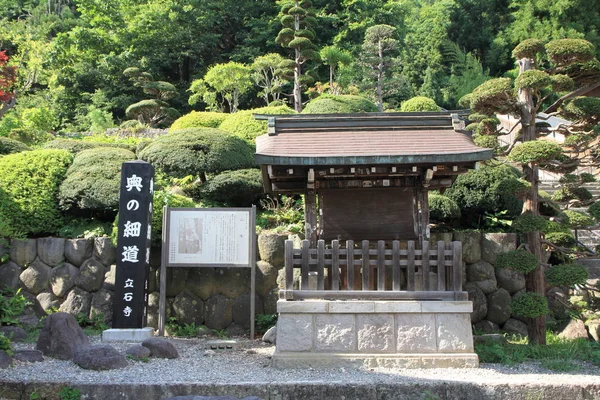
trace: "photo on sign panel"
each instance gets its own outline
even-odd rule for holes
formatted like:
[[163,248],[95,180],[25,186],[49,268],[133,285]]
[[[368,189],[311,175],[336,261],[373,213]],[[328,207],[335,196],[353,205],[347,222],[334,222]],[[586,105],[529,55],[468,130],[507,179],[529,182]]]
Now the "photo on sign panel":
[[202,237],[203,233],[202,226],[202,218],[183,218],[183,224],[179,224],[179,234],[178,241],[179,239],[178,247],[179,253],[190,254],[202,254]]

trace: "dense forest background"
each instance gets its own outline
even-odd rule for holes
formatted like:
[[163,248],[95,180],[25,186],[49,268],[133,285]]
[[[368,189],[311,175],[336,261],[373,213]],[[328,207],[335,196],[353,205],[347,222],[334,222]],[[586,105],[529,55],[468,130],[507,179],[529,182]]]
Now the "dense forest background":
[[[182,114],[207,108],[207,104],[199,100],[193,107],[188,103],[192,81],[204,77],[212,65],[234,61],[250,66],[260,57],[273,52],[292,60],[294,50],[277,44],[276,39],[282,28],[282,3],[270,0],[0,0],[0,50],[5,52],[19,76],[12,88],[17,102],[0,115],[0,137],[15,129],[45,132],[65,132],[98,130],[118,125],[125,120],[127,107],[149,96],[132,77],[123,72],[136,67],[155,82],[167,82],[177,89],[169,95],[168,105]],[[386,53],[384,100],[387,109],[397,109],[401,102],[417,95],[429,96],[444,108],[456,108],[460,98],[491,77],[517,75],[511,51],[523,39],[585,38],[600,49],[600,0],[314,0],[310,7],[314,17],[312,26],[316,51],[332,46],[351,55],[338,63],[335,76],[337,93],[360,94],[372,99],[376,98],[365,38],[368,27],[383,24],[393,27],[392,39],[394,43]],[[302,66],[306,78],[304,89],[305,99],[330,91],[330,62],[322,57],[309,60]],[[238,110],[267,105],[258,85],[254,84],[240,96]],[[287,80],[281,90],[283,100],[292,92],[292,82]]]

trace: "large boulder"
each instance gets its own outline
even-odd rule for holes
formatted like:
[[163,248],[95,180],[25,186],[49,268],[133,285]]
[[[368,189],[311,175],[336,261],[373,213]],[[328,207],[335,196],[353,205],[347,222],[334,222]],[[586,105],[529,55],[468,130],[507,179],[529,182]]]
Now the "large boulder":
[[481,232],[455,232],[453,236],[455,241],[459,241],[462,242],[463,256],[463,261],[468,264],[472,264],[477,262],[481,260]]
[[588,333],[586,329],[585,325],[583,321],[574,319],[570,321],[567,325],[559,334],[559,338],[570,340],[579,339],[579,338],[588,339]]
[[498,324],[495,323],[488,320],[481,320],[473,325],[475,332],[485,334],[491,334],[498,333],[500,329]]
[[214,295],[206,303],[205,325],[212,329],[220,330],[229,326],[233,322],[232,312],[233,300],[222,295]]
[[233,267],[231,268],[218,268],[215,270],[216,292],[221,294],[231,299],[237,298],[250,288],[250,268],[237,268]]
[[596,342],[600,342],[600,320],[598,319],[592,319],[587,321],[586,320],[585,324],[588,330],[589,334]]
[[487,299],[485,295],[481,290],[475,283],[470,282],[465,285],[464,290],[467,291],[469,300],[473,302],[473,311],[471,314],[471,323],[476,323],[482,320],[486,317],[488,311],[487,306]]
[[21,269],[14,261],[10,261],[0,266],[0,289],[18,289],[20,284],[20,279]]
[[105,289],[100,289],[92,295],[89,317],[91,319],[97,317],[102,316],[104,323],[108,323],[112,320],[113,302],[114,293]]
[[103,285],[105,274],[105,268],[103,264],[94,258],[86,260],[80,268],[80,272],[75,279],[75,285],[80,288],[89,292],[94,292],[100,289]]
[[509,292],[501,288],[496,291],[492,293],[487,296],[488,304],[488,311],[486,319],[499,325],[503,324],[510,318],[511,314],[511,297]]
[[58,308],[61,303],[61,299],[53,294],[52,292],[43,292],[35,296],[42,308],[46,311],[50,310],[53,308]]
[[569,298],[568,294],[558,287],[552,287],[546,294],[548,302],[550,313],[555,319],[560,320],[566,320],[569,316],[568,312]]
[[257,241],[260,259],[274,266],[275,268],[280,269],[284,267],[284,260],[285,242],[288,238],[287,234],[284,235],[276,233],[264,232],[260,234],[259,233]]
[[12,363],[12,357],[7,353],[4,350],[0,350],[0,369],[6,369],[10,367]]
[[12,239],[10,245],[10,259],[18,265],[23,266],[29,265],[31,263],[36,259],[37,255],[37,239]]
[[28,337],[27,332],[23,328],[15,326],[0,326],[0,333],[11,340],[13,342],[23,342]]
[[149,356],[150,358],[151,353],[150,349],[144,346],[138,344],[131,346],[126,349],[126,355],[131,358],[135,360],[139,360],[142,361],[147,360]]
[[468,281],[476,284],[486,295],[494,292],[497,288],[497,282],[494,267],[489,263],[485,261],[481,260],[475,263],[467,265],[467,273]]
[[[250,326],[250,312],[251,300],[250,293],[248,292],[235,299],[232,306],[232,314],[233,322],[242,327],[249,328]],[[260,297],[256,295],[255,298],[255,315],[263,314],[264,312],[263,303]]]
[[179,357],[177,350],[173,344],[167,340],[162,338],[150,338],[146,339],[142,342],[142,346],[143,346],[149,349],[152,357],[161,358],[174,359]]
[[56,238],[50,237],[48,238],[42,238],[38,239],[37,249],[38,255],[41,261],[48,265],[53,267],[58,265],[65,261],[65,238]]
[[482,237],[481,253],[483,260],[491,264],[495,264],[497,255],[508,251],[516,249],[516,233],[484,233]]
[[190,269],[187,279],[186,286],[187,289],[196,296],[205,301],[209,299],[214,294],[215,282],[215,273],[214,268],[209,267],[203,268],[194,268]]
[[204,302],[197,296],[193,294],[188,290],[185,290],[175,297],[172,307],[175,317],[179,323],[186,324],[192,324],[201,325],[204,321]]
[[79,288],[73,288],[69,293],[67,297],[64,301],[59,308],[60,311],[71,314],[76,316],[80,314],[89,315],[90,310],[91,306],[92,294],[85,291]]
[[103,265],[108,266],[116,263],[117,251],[116,247],[112,244],[111,239],[107,237],[98,237],[94,239],[94,249],[93,254],[96,259],[100,261]]
[[265,261],[258,261],[256,264],[256,293],[261,296],[265,296],[277,286],[278,269],[271,264]]
[[74,286],[76,277],[79,273],[79,269],[73,265],[69,263],[64,263],[63,265],[53,268],[50,277],[50,283],[52,291],[57,297],[62,297]]
[[124,368],[128,365],[127,361],[124,355],[120,354],[116,349],[109,345],[105,344],[88,346],[79,347],[75,352],[73,362],[84,369],[95,370],[108,370]]
[[83,262],[91,257],[93,253],[93,240],[89,239],[69,239],[65,241],[65,245],[64,250],[66,261],[76,266],[81,266]]
[[524,337],[528,335],[528,328],[527,324],[521,321],[511,318],[505,322],[503,326],[503,330],[508,333],[520,335]]
[[43,362],[44,360],[43,353],[38,350],[29,350],[24,349],[20,350],[15,350],[13,357],[14,359],[19,361],[32,363],[33,362]]
[[69,360],[73,359],[75,352],[79,347],[89,345],[89,340],[75,319],[73,315],[62,312],[58,312],[49,315],[45,320],[44,325],[40,332],[36,347],[36,349],[41,351],[44,355],[64,360]]
[[496,278],[499,286],[505,289],[512,295],[525,288],[525,278],[523,274],[517,271],[505,268],[495,268]]
[[[160,296],[159,292],[153,292],[148,295],[148,301],[146,319],[146,325],[154,328],[158,330],[158,324],[159,304]],[[167,320],[169,317],[167,314]]]
[[50,276],[52,269],[38,259],[31,264],[27,269],[20,274],[21,285],[28,291],[36,295],[48,289],[50,280]]

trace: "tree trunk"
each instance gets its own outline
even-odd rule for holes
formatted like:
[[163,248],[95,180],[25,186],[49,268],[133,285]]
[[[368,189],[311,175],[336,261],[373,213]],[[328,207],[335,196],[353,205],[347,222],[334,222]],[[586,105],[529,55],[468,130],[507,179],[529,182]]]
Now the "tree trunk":
[[[536,231],[525,234],[526,243],[529,249],[541,262],[536,269],[526,275],[526,291],[533,292],[545,296],[545,282],[544,267],[541,265],[542,255],[540,231]],[[527,89],[520,90],[518,95],[521,106],[521,121],[523,142],[536,140],[535,117],[536,111],[531,90]],[[523,165],[523,171],[526,179],[531,185],[530,189],[526,192],[523,207],[523,213],[527,212],[535,215],[539,215],[538,186],[539,174],[537,165]],[[529,342],[532,344],[546,344],[545,330],[545,315],[537,318],[532,318],[528,320]],[[519,59],[520,74],[533,68],[533,60],[529,59]]]
[[[302,109],[302,89],[300,81],[301,75],[302,74],[301,67],[301,54],[300,50],[296,48],[295,51],[295,57],[294,80],[294,88],[293,92],[294,98],[294,106],[296,113],[301,113]],[[298,16],[295,16],[295,24],[294,28],[295,32],[300,31],[300,20]],[[295,6],[298,7],[299,5],[299,1],[295,0]]]
[[378,103],[379,111],[383,113],[383,99],[382,95],[383,75],[384,66],[383,53],[382,43],[383,42],[379,41],[379,60],[377,80],[377,89]]

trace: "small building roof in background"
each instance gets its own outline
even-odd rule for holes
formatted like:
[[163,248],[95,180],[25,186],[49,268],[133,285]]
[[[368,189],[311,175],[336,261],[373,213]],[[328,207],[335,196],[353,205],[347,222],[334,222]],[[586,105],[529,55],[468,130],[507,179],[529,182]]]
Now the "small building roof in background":
[[287,115],[254,115],[258,119],[268,120],[268,134],[257,137],[256,161],[260,164],[283,165],[336,165],[391,164],[451,163],[482,161],[493,157],[492,150],[475,146],[469,135],[463,132],[464,122],[460,120],[458,112],[439,112],[437,113],[377,113],[343,114]]

